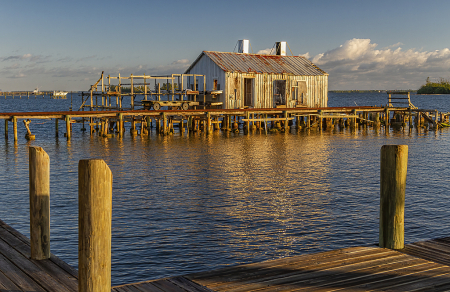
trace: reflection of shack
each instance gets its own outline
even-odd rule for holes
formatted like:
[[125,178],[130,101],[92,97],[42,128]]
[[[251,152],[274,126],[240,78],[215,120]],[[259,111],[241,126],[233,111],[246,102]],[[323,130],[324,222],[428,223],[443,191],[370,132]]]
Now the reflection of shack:
[[[206,78],[207,102],[219,104],[225,109],[234,108],[266,108],[279,107],[283,108],[304,107],[326,107],[328,99],[328,74],[304,57],[300,56],[286,56],[286,42],[277,43],[276,55],[254,54],[248,54],[248,40],[241,40],[239,44],[239,53],[203,51],[190,67],[186,70],[185,74],[203,74]],[[198,88],[201,92],[204,88]]]

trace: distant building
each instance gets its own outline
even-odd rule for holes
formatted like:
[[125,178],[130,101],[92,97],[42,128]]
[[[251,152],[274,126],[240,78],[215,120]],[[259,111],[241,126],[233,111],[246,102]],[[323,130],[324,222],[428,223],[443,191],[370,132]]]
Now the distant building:
[[[203,51],[187,70],[184,74],[198,74],[205,75],[207,92],[220,93],[216,95],[208,95],[208,101],[223,102],[222,107],[228,109],[250,107],[254,108],[297,107],[326,107],[328,100],[328,74],[304,57],[300,56],[286,56],[285,42],[277,42],[277,55],[253,54],[248,54],[248,40],[240,40],[239,45],[239,53]],[[195,90],[203,91],[203,83],[197,83]]]

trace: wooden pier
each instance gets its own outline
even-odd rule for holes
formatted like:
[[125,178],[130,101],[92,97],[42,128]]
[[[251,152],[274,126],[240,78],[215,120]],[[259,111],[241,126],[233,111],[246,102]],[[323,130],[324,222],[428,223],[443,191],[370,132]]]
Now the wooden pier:
[[65,135],[69,140],[72,135],[72,124],[78,123],[82,124],[81,131],[86,131],[88,126],[91,135],[97,134],[104,137],[110,138],[117,134],[121,138],[125,133],[125,123],[130,123],[130,135],[149,135],[155,127],[157,134],[168,135],[174,133],[177,127],[180,133],[189,132],[203,132],[208,134],[217,130],[250,133],[254,131],[262,131],[266,133],[270,131],[288,132],[304,130],[323,130],[366,127],[381,128],[411,129],[415,128],[436,129],[442,126],[448,126],[449,113],[440,113],[435,110],[410,108],[361,106],[357,107],[296,108],[240,109],[141,110],[114,110],[90,111],[29,112],[0,113],[0,119],[5,120],[5,139],[9,138],[9,123],[12,122],[13,127],[14,140],[18,140],[17,133],[18,124],[22,119],[27,129],[27,137],[33,137],[33,121],[54,119],[55,125],[55,133],[58,137],[59,129],[59,120],[65,123]]

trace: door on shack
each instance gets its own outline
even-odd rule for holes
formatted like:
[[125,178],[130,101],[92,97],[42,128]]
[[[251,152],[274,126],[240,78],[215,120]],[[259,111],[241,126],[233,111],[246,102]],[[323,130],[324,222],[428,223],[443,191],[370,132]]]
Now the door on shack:
[[245,107],[249,107],[253,106],[253,78],[244,78],[244,105]]
[[273,84],[273,99],[274,107],[286,107],[286,80],[275,80]]
[[296,85],[292,86],[292,96],[295,103],[295,107],[306,107],[307,105],[307,86],[306,81],[297,81]]

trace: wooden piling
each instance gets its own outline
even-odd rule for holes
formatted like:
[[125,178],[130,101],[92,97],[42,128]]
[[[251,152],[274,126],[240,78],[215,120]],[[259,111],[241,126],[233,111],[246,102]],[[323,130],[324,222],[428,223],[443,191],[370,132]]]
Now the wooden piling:
[[167,135],[168,133],[167,117],[166,113],[164,111],[162,114],[163,119],[162,117],[163,123],[163,135]]
[[91,159],[87,160],[80,160],[78,168],[79,212],[79,292],[102,291],[111,291],[111,232],[112,210],[112,174],[106,163],[100,159]]
[[289,128],[288,123],[288,121],[289,115],[287,111],[284,111],[284,119],[285,117],[284,126],[284,132],[287,133]]
[[146,124],[147,130],[147,134],[150,135],[151,133],[151,120],[150,116],[147,116],[146,118],[147,122],[147,126]]
[[385,113],[385,130],[387,134],[389,132],[390,118],[390,112],[388,108],[386,106]]
[[14,141],[17,141],[18,140],[17,131],[17,119],[14,115],[13,120],[13,127],[14,137]]
[[55,136],[58,137],[59,135],[59,120],[57,117],[55,120]]
[[30,211],[30,234],[31,258],[35,260],[41,260],[50,258],[50,162],[49,157],[45,151],[40,147],[31,146],[29,149],[29,189]]
[[206,130],[207,134],[211,134],[212,130],[211,132],[211,116],[210,112],[207,112],[207,123],[206,121],[207,132]]
[[119,137],[122,137],[124,129],[123,118],[123,114],[121,113],[119,113]]
[[379,234],[379,243],[380,247],[395,249],[402,249],[404,246],[404,216],[405,194],[408,153],[408,145],[384,145],[381,149],[380,180],[380,211]]
[[66,125],[66,136],[68,140],[71,138],[71,124],[70,126],[71,122],[70,115],[66,115],[65,117]]

